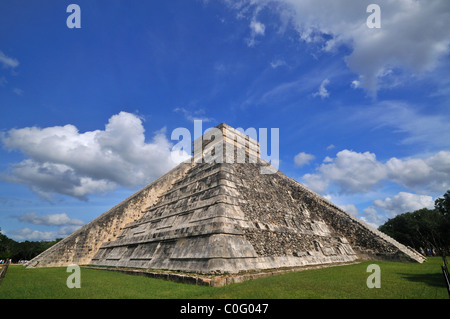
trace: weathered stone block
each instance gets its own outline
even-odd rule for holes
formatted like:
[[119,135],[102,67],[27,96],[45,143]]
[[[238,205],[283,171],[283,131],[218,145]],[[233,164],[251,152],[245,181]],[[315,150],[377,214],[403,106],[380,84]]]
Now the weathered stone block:
[[[206,274],[237,274],[247,271],[350,262],[360,258],[371,258],[421,262],[425,259],[417,253],[367,225],[279,171],[274,174],[260,174],[261,167],[268,164],[257,156],[255,163],[249,162],[249,145],[258,146],[257,142],[247,139],[241,146],[246,151],[247,163],[205,163],[185,162],[91,222],[32,260],[28,267],[65,266],[72,263],[147,269],[159,269]],[[219,286],[233,282],[235,277],[216,277],[212,279],[197,279],[193,276],[155,273],[154,277],[204,285]],[[235,131],[222,123],[218,128],[229,135],[225,138],[227,145],[232,145]],[[201,146],[210,151],[217,141]],[[254,154],[260,155],[258,149]]]

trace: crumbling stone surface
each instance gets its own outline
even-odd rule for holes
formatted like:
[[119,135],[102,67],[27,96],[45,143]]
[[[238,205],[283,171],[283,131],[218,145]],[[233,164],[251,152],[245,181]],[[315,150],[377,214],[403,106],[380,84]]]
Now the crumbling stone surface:
[[253,222],[258,230],[247,229],[245,235],[260,256],[291,256],[300,255],[304,256],[316,254],[321,251],[324,255],[355,254],[361,259],[380,259],[404,261],[424,261],[422,256],[362,222],[297,182],[289,178],[280,172],[264,175],[258,174],[260,164],[236,164],[232,166],[237,186],[245,201],[240,205],[247,218]]
[[188,168],[190,168],[190,164],[183,163],[131,196],[70,235],[27,263],[27,267],[49,267],[66,266],[70,264],[89,264],[94,255],[97,253],[102,244],[115,240],[122,231],[125,225],[141,217],[145,208],[157,201],[159,196],[165,191],[171,187],[172,183],[184,175]]
[[316,212],[320,217],[333,231],[336,235],[345,237],[354,250],[358,253],[359,258],[417,262],[424,262],[426,258],[411,248],[404,246],[387,235],[377,230],[338,207],[324,198],[313,192],[294,180],[290,179],[293,190],[294,197],[305,204],[309,211]]
[[[113,208],[31,261],[29,267],[61,266],[73,263],[113,267],[141,269],[154,269],[213,275],[224,274],[236,274],[249,271],[354,262],[358,259],[370,258],[421,262],[425,259],[420,255],[360,221],[317,194],[280,172],[273,174],[261,174],[261,168],[268,164],[259,158],[253,163],[255,153],[258,157],[260,152],[245,148],[245,142],[234,143],[245,151],[246,163],[219,162],[218,158],[230,160],[230,155],[217,152],[218,140],[212,142],[201,144],[204,151],[216,156],[216,162],[188,162],[181,165]],[[229,132],[225,139],[228,146],[233,140]],[[221,130],[227,130],[227,126],[220,125]]]

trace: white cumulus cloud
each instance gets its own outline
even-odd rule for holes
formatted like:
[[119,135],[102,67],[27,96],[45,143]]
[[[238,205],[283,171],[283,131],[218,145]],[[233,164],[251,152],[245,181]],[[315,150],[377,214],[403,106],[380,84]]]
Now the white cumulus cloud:
[[58,230],[49,231],[33,230],[35,229],[25,228],[9,232],[8,235],[14,238],[15,240],[20,241],[28,240],[31,241],[39,241],[44,240],[49,241],[54,240],[57,238],[64,238],[71,234],[75,231],[81,227],[79,226],[68,226],[64,227],[60,227]]
[[315,157],[314,155],[303,152],[301,152],[294,157],[294,161],[296,165],[297,166],[299,167],[310,164],[311,161],[315,159]]
[[331,185],[335,185],[339,193],[360,193],[367,192],[374,189],[382,183],[386,181],[390,181],[410,189],[422,192],[444,192],[450,188],[450,151],[441,151],[431,156],[423,158],[412,158],[400,159],[393,157],[384,163],[377,160],[374,153],[367,152],[361,153],[349,150],[344,150],[337,153],[334,159],[327,157],[314,174],[305,174],[302,178],[306,185],[318,192],[323,192]]
[[370,15],[366,10],[373,1],[369,0],[347,0],[343,1],[329,0],[225,0],[229,6],[239,11],[238,16],[253,16],[265,9],[279,15],[280,30],[286,30],[289,26],[298,33],[299,39],[311,45],[324,52],[333,52],[341,46],[350,47],[351,53],[344,59],[350,70],[358,74],[359,78],[353,82],[354,87],[357,84],[375,95],[383,81],[394,74],[396,69],[400,69],[417,74],[433,70],[438,66],[442,58],[449,54],[450,35],[446,21],[450,21],[450,2],[446,0],[380,0],[376,2],[381,11],[381,28],[369,28],[366,23]]
[[427,195],[423,195],[406,192],[400,192],[392,197],[388,197],[384,199],[378,199],[374,201],[372,205],[364,209],[360,218],[376,228],[387,221],[387,219],[403,213],[410,212],[425,208],[432,209],[434,208],[434,201],[432,197]]
[[74,125],[57,126],[44,128],[32,127],[17,129],[12,129],[0,136],[2,142],[7,149],[20,151],[28,158],[18,163],[13,163],[8,171],[3,173],[3,178],[9,181],[27,185],[34,191],[46,198],[50,198],[52,194],[58,193],[76,197],[85,200],[89,194],[103,192],[111,190],[118,186],[134,187],[143,185],[160,176],[176,165],[170,156],[172,145],[167,139],[162,131],[156,133],[151,142],[146,142],[145,131],[141,119],[136,115],[125,112],[121,112],[110,118],[104,129],[81,133]]
[[319,96],[323,99],[329,97],[329,93],[326,87],[329,83],[329,81],[330,80],[326,79],[322,81],[318,91],[314,93],[313,92],[313,97]]
[[250,28],[255,35],[264,35],[265,31],[265,25],[260,22],[256,21],[257,20],[252,20],[250,24]]
[[359,216],[359,218],[370,225],[375,228],[377,228],[386,221],[386,217],[378,212],[376,209],[371,206],[363,210],[363,216]]
[[56,214],[50,214],[39,216],[34,212],[30,212],[18,217],[19,221],[30,223],[36,225],[60,226],[65,225],[76,225],[80,226],[85,224],[81,219],[74,219],[69,217],[66,213]]
[[383,200],[378,199],[373,202],[375,208],[381,209],[394,216],[403,213],[408,212],[412,212],[419,209],[426,208],[430,209],[434,208],[434,201],[432,197],[427,195],[421,195],[410,193],[404,192],[400,192],[392,198],[388,197]]
[[314,186],[307,183],[313,179],[323,180],[327,185],[331,182],[339,187],[340,191],[352,193],[369,191],[373,186],[378,184],[382,179],[386,177],[386,172],[383,164],[377,161],[375,154],[369,152],[359,153],[347,150],[344,150],[339,152],[334,160],[330,162],[331,158],[327,158],[327,162],[322,164],[318,169],[319,173],[304,176],[307,185],[314,187]]
[[4,68],[12,68],[12,69],[18,66],[19,65],[19,61],[17,59],[9,57],[6,55],[1,51],[0,52],[0,62]]
[[265,32],[265,25],[262,23],[253,19],[250,23],[251,36],[247,41],[247,43],[249,47],[253,47],[256,43],[256,37],[259,36],[264,36]]

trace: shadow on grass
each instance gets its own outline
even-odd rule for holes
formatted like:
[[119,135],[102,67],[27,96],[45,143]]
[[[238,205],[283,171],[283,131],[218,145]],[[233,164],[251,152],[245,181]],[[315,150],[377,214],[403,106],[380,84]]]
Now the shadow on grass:
[[414,282],[421,282],[433,287],[441,287],[446,288],[445,282],[442,273],[430,273],[426,274],[399,274],[405,279]]

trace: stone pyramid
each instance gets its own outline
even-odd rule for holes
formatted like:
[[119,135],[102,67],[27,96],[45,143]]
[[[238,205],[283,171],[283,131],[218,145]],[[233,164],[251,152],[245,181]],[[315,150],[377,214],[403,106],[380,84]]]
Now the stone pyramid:
[[[223,123],[216,127],[221,136],[213,139],[206,133],[200,140],[194,141],[194,148],[201,148],[200,154],[183,163],[83,227],[29,262],[28,267],[64,266],[72,264],[165,270],[205,274],[236,274],[247,271],[316,265],[328,265],[365,259],[422,262],[426,259],[410,248],[406,247],[347,213],[335,205],[279,171],[269,174],[261,174],[262,169],[270,168],[270,164],[259,157],[259,144],[254,140]],[[231,154],[224,151],[230,146],[234,150]]]

